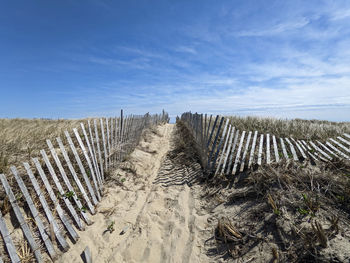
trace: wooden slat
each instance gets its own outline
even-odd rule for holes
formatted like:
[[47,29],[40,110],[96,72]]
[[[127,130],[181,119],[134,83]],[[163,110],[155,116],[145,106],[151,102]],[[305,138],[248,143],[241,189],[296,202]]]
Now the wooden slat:
[[314,149],[325,157],[330,160],[334,159],[326,153],[311,141],[309,141],[309,142]]
[[[74,180],[80,191],[89,209],[92,214],[95,214],[95,211],[93,206],[91,203],[90,199],[87,194],[85,190],[85,189],[76,173],[74,168],[71,162],[63,144],[61,139],[60,138],[56,138],[58,144],[60,148],[62,154],[72,175]],[[92,222],[86,222],[89,224]]]
[[301,154],[304,159],[307,159],[307,157],[303,149],[301,148],[303,147],[299,144],[300,143],[293,138],[290,138],[294,143],[297,147],[297,148]]
[[307,141],[301,140],[305,147],[310,151],[313,149],[305,142]]
[[232,145],[235,132],[235,127],[232,127],[231,134],[230,133],[229,143],[225,156],[224,162],[222,167],[221,174],[223,174],[225,170],[226,164],[228,160],[231,150]]
[[266,134],[266,160],[267,164],[270,164],[271,163],[270,152],[270,134]]
[[89,168],[93,181],[95,189],[97,194],[98,200],[99,202],[101,199],[100,191],[103,190],[99,188],[94,171],[93,167],[92,166],[91,161],[88,155],[88,153],[84,145],[78,132],[76,128],[73,128],[73,133],[74,133],[77,140],[82,151]]
[[349,149],[342,144],[338,142],[331,138],[329,140],[331,141],[339,147],[346,151],[346,152],[350,153],[350,149]]
[[56,255],[56,252],[50,239],[45,230],[44,224],[43,223],[40,217],[37,209],[35,206],[26,186],[25,185],[22,179],[19,175],[16,168],[12,165],[10,168],[21,191],[26,201],[28,206],[36,225],[37,226],[41,237],[49,254],[52,259],[55,259]]
[[0,208],[0,232],[2,236],[8,253],[12,263],[17,263],[21,262],[19,256],[17,255],[15,247],[11,238],[10,233],[6,225],[6,223],[3,217]]
[[256,130],[254,133],[253,142],[252,140],[252,145],[250,153],[250,156],[248,164],[248,168],[252,167],[251,166],[254,162],[254,156],[256,145],[258,133]]
[[3,260],[1,256],[0,257],[0,263],[3,263]]
[[228,145],[228,141],[231,133],[231,129],[232,127],[230,124],[229,127],[228,132],[227,132],[225,141],[223,149],[221,153],[219,161],[217,167],[215,174],[215,175],[219,172],[221,165],[222,161],[223,161],[226,150]]
[[272,137],[274,152],[275,158],[275,162],[278,163],[280,161],[278,147],[275,135],[272,136]]
[[114,118],[111,118],[110,125],[110,148],[111,146],[110,154],[112,154],[113,153],[114,143]]
[[251,140],[252,131],[249,131],[247,140],[245,146],[245,147],[242,158],[239,171],[242,172],[243,172],[245,163],[245,159],[248,151],[249,149],[250,140]]
[[0,179],[10,202],[14,213],[21,228],[25,237],[27,240],[32,252],[34,253],[35,259],[39,262],[43,262],[42,256],[40,250],[40,248],[36,242],[32,233],[28,225],[25,220],[23,215],[16,201],[16,198],[12,191],[12,190],[4,174],[0,174]]
[[262,156],[263,148],[264,134],[261,134],[260,137],[260,139],[258,153],[258,159],[257,164],[260,165],[262,164]]
[[64,190],[55,172],[47,155],[45,151],[46,150],[41,150],[40,152],[46,165],[53,180],[60,194],[63,198],[63,200],[66,205],[66,206],[78,228],[82,230],[86,229],[83,223],[77,213],[74,207],[71,203],[69,199],[70,198],[64,198],[66,192]]
[[88,246],[84,249],[83,253],[83,257],[84,263],[92,263],[92,259],[90,250]]
[[219,116],[220,115],[217,115],[213,125],[212,130],[210,134],[210,136],[207,142],[207,148],[209,148],[212,137],[214,133],[215,129]]
[[92,140],[90,145],[90,141],[88,136],[86,131],[83,123],[80,123],[83,133],[86,143],[88,147],[89,152],[92,162],[95,173],[99,187],[100,189],[102,186],[102,180],[98,166],[97,161],[95,160],[97,160],[92,147],[91,144],[94,144]]
[[97,149],[98,154],[100,163],[100,170],[102,177],[102,181],[104,181],[104,168],[102,155],[101,150],[99,136],[98,130],[97,121],[98,120],[94,119],[94,125],[95,137]]
[[68,218],[64,213],[62,208],[58,201],[54,192],[42,168],[38,159],[33,157],[33,161],[48,193],[50,198],[55,205],[56,211],[62,222],[66,228],[71,237],[74,241],[77,241],[79,237],[77,233],[72,226],[72,225]]
[[324,149],[329,153],[337,158],[339,158],[339,156],[333,151],[328,147],[319,141],[317,140],[315,141]]
[[238,130],[237,129],[236,133],[233,143],[230,157],[227,170],[226,173],[226,174],[230,174],[232,165],[233,165],[233,162],[234,154],[237,143],[240,131]]
[[78,211],[80,211],[80,214],[84,220],[87,224],[91,224],[91,222],[89,218],[87,213],[83,211],[83,206],[78,198],[77,194],[74,189],[69,180],[60,160],[54,147],[49,139],[46,140],[46,141],[52,156],[58,168],[62,178],[68,190],[69,191],[73,193],[72,199],[78,208]]
[[72,140],[68,131],[65,131],[65,135],[67,139],[69,145],[75,158],[76,162],[78,165],[81,173],[84,179],[86,185],[88,189],[92,199],[94,205],[96,205],[98,203],[95,192],[92,187],[90,180],[88,177],[85,169],[80,158],[75,146]]
[[220,121],[219,126],[217,130],[215,138],[210,152],[208,160],[207,169],[211,168],[210,167],[210,162],[212,159],[213,154],[216,148],[216,146],[219,134],[220,134],[221,129],[224,119],[224,117],[222,117]]
[[316,158],[316,154],[315,156],[311,151],[315,151],[305,142],[307,141],[301,140],[302,144],[303,146],[304,144],[304,148],[305,146],[307,150],[306,150],[309,156],[315,161],[319,161],[317,157]]
[[103,150],[105,163],[105,170],[108,170],[108,155],[106,145],[105,134],[104,129],[104,125],[102,117],[100,120],[101,133],[102,137]]
[[347,140],[339,136],[336,138],[338,139],[344,143],[348,145],[350,145],[350,142]]
[[289,139],[290,138],[285,138],[285,139],[287,142],[290,148],[293,158],[294,161],[298,161],[299,160],[296,153],[295,149],[293,145]]
[[289,158],[285,145],[283,138],[280,138],[280,141],[282,149],[283,154],[286,160],[290,159]]
[[350,159],[350,157],[331,144],[332,143],[326,142],[326,145],[336,152],[341,156],[347,159]]
[[108,159],[108,163],[110,167],[111,164],[110,156],[111,154],[110,140],[109,129],[109,122],[107,117],[106,119],[106,141],[107,141],[106,145],[108,154],[107,153]]
[[212,115],[210,115],[209,121],[206,132],[206,146],[209,140],[209,137],[210,133],[209,135],[211,120],[212,122]]
[[[229,119],[227,119],[225,125],[224,124],[224,129],[219,143],[215,154],[214,159],[212,162],[212,164],[210,170],[213,170],[215,167],[216,161],[221,148],[224,140],[225,138],[226,133],[229,121]],[[220,130],[218,130],[217,137],[218,135]],[[223,121],[223,118],[222,119]],[[214,148],[213,149],[214,151]]]
[[307,153],[307,149],[303,143],[299,140],[297,140],[297,141],[305,153],[306,151]]
[[350,135],[346,133],[342,134],[349,139],[350,139]]
[[237,167],[239,162],[242,149],[243,144],[245,137],[246,131],[243,131],[241,136],[239,144],[238,149],[235,160],[232,172],[232,175],[235,175],[237,170]]
[[61,247],[62,247],[64,251],[68,251],[69,247],[68,243],[66,241],[62,235],[58,225],[49,207],[45,198],[44,193],[42,193],[39,185],[28,163],[24,162],[23,164],[31,181],[31,182],[38,197],[42,207],[43,207],[44,211],[49,223],[52,225],[54,233]]

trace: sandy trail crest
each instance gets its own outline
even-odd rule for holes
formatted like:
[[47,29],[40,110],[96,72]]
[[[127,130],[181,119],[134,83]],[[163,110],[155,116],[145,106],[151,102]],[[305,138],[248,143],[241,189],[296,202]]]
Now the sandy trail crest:
[[[81,262],[80,254],[88,245],[94,262],[188,262],[209,262],[203,250],[204,237],[202,233],[208,227],[206,214],[200,215],[195,207],[199,207],[198,201],[195,197],[200,190],[197,186],[189,187],[192,180],[198,175],[196,171],[186,167],[175,167],[167,155],[172,146],[171,138],[175,125],[167,124],[158,127],[157,131],[149,132],[129,158],[127,169],[118,169],[111,176],[120,182],[124,178],[122,187],[113,180],[106,185],[106,193],[98,208],[98,213],[92,217],[94,224],[88,227],[86,231],[80,233],[80,239],[68,252],[63,254],[59,262]],[[107,229],[110,222],[114,222],[114,231],[110,233]],[[121,234],[124,229],[125,233]]]

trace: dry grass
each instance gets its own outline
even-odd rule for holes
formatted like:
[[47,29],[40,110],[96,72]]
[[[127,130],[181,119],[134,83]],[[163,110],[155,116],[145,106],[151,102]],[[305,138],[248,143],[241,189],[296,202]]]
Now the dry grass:
[[244,130],[254,131],[256,130],[260,133],[268,133],[273,134],[279,137],[292,137],[298,139],[313,139],[324,140],[330,137],[334,137],[339,135],[343,133],[350,133],[350,122],[334,122],[315,120],[307,120],[297,119],[289,120],[285,119],[269,118],[251,117],[227,116],[230,120],[231,124],[237,128],[235,129]]
[[[217,241],[217,251],[232,258],[239,258],[244,261],[253,256],[257,259],[269,254],[272,260],[279,258],[280,262],[343,262],[350,258],[350,253],[341,248],[350,242],[350,237],[348,229],[350,212],[350,162],[340,161],[316,166],[309,164],[284,163],[279,165],[263,166],[236,179],[231,188],[221,187],[226,186],[222,179],[216,178],[209,182],[208,192],[205,196],[210,206],[218,206],[217,198],[226,200],[224,204],[225,208],[213,216],[218,222],[214,236]],[[238,238],[237,231],[243,238]],[[271,247],[272,243],[276,247]]]
[[78,127],[81,120],[71,120],[61,119],[57,120],[45,119],[0,119],[0,173],[8,173],[10,165],[16,165],[20,164],[24,161],[29,161],[31,157],[40,156],[39,150],[47,148],[46,139],[53,141],[59,136],[63,137],[62,135],[65,130],[71,131],[73,128]]

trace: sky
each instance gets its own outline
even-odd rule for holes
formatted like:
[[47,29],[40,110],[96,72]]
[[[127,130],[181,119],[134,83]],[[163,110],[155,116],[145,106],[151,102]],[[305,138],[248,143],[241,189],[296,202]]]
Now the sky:
[[75,118],[119,115],[121,107],[126,113],[141,114],[148,112],[157,113],[164,109],[173,117],[187,111],[215,114],[269,116],[283,118],[325,119],[335,121],[350,121],[350,1],[252,0],[219,1],[207,0],[162,0],[156,1],[134,0],[123,1],[101,0],[62,0],[58,1],[36,0],[5,0],[0,3],[0,118]]

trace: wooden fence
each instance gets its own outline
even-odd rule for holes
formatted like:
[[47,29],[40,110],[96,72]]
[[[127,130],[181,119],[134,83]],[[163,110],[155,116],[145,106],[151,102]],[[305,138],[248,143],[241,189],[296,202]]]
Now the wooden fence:
[[201,157],[202,165],[208,175],[215,175],[220,174],[233,175],[246,169],[250,168],[254,165],[258,165],[269,164],[286,160],[300,161],[309,160],[316,163],[321,161],[326,162],[335,159],[350,159],[350,135],[346,133],[336,138],[329,138],[326,142],[301,140],[292,138],[280,138],[271,134],[259,134],[258,131],[240,131],[230,124],[230,120],[218,115],[214,116],[187,112],[181,115],[181,119],[187,126],[196,140]]
[[[53,261],[58,255],[58,249],[64,252],[70,248],[67,239],[67,235],[74,244],[79,238],[79,231],[83,231],[87,225],[92,223],[89,216],[95,214],[96,205],[100,202],[103,196],[103,186],[108,177],[108,173],[120,163],[135,147],[139,141],[143,129],[162,122],[168,122],[168,115],[164,112],[159,115],[132,115],[124,117],[121,110],[121,116],[116,118],[89,119],[71,132],[65,130],[63,138],[56,138],[56,142],[47,140],[47,148],[40,151],[41,157],[31,159],[33,166],[28,162],[23,163],[23,167],[11,167],[12,175],[0,174],[0,181],[5,191],[7,200],[12,208],[15,217],[33,256],[37,262],[46,262],[49,256]],[[23,258],[23,251],[19,251],[12,240],[10,231],[0,210],[0,233],[2,237],[5,250],[8,254],[0,255],[0,262],[22,262]]]

